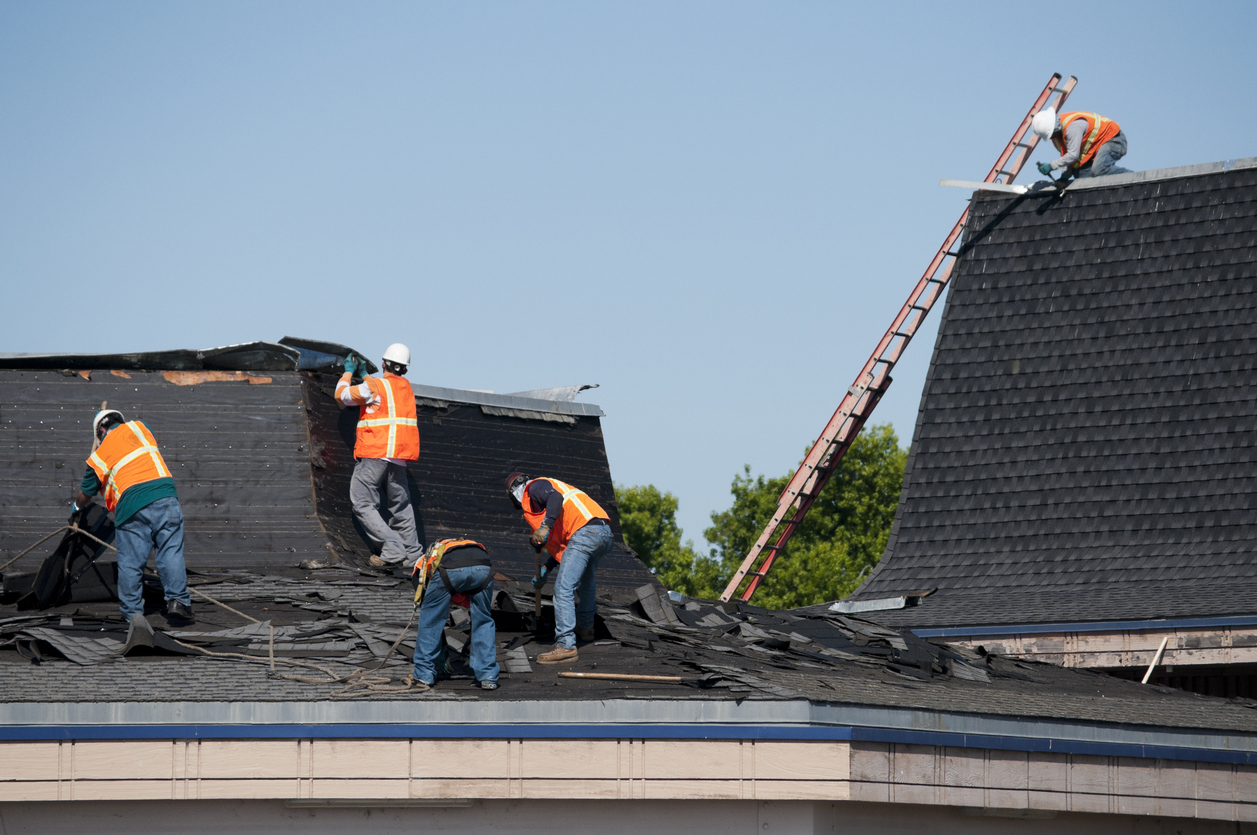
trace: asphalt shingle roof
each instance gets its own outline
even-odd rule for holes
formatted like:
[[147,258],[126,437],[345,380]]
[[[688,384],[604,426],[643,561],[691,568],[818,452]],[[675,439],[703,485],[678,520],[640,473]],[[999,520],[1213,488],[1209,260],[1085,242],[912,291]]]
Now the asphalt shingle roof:
[[1113,620],[1255,613],[1257,609],[1257,218],[1257,169],[1245,169],[1067,191],[1063,196],[976,196],[925,385],[895,527],[881,564],[854,597],[870,600],[937,587],[918,607],[877,615],[883,622],[922,626]]

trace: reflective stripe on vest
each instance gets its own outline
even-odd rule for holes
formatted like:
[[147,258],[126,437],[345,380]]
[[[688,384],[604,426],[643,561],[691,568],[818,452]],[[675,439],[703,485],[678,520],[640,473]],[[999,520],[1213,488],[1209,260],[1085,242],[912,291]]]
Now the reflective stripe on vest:
[[[570,538],[574,533],[594,518],[610,519],[605,512],[587,493],[556,479],[543,477],[529,481],[524,487],[524,498],[527,503],[523,508],[526,521],[534,532],[544,523],[546,511],[544,506],[538,510],[528,511],[534,504],[528,488],[536,481],[546,481],[561,494],[563,501],[563,510],[544,546],[546,551],[560,561]],[[575,513],[568,513],[569,508],[575,509]]]
[[[362,407],[358,424],[358,434],[355,455],[360,458],[418,458],[418,439],[417,418],[413,416],[399,416],[397,396],[393,383],[395,379],[405,384],[400,378],[385,377],[372,379],[382,390],[381,405],[386,411],[386,417],[368,417],[368,407]],[[387,436],[380,448],[376,448],[375,439],[361,430],[387,427]],[[413,393],[410,398],[410,414],[414,415]],[[374,393],[378,390],[367,383]]]
[[[171,477],[158,448],[145,427],[138,422],[127,422],[121,428],[129,429],[140,445],[126,453],[111,466],[100,454],[100,449],[118,444],[108,444],[110,434],[98,449],[91,454],[88,464],[93,464],[102,483],[106,505],[109,510],[114,510],[123,493],[131,486],[155,479]],[[141,478],[120,488],[117,477],[129,464],[146,455],[151,461],[155,474],[148,478]]]
[[1099,147],[1119,133],[1121,128],[1117,123],[1095,113],[1073,112],[1060,115],[1061,126],[1060,139],[1054,134],[1052,138],[1053,144],[1063,156],[1067,151],[1064,135],[1069,126],[1077,119],[1082,119],[1088,124],[1088,130],[1080,146],[1080,158],[1070,166],[1078,169],[1090,161]]

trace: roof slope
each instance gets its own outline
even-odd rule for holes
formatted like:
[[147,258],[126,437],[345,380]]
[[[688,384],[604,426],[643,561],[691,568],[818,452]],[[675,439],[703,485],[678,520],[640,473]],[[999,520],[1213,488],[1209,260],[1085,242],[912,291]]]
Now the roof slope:
[[[259,343],[216,349],[119,355],[0,355],[0,565],[66,523],[69,501],[83,476],[91,444],[91,420],[102,402],[150,425],[174,477],[186,521],[185,553],[189,569],[274,569],[334,556],[365,562],[370,553],[356,526],[348,499],[358,410],[341,407],[333,397],[336,364],[349,349],[335,344],[285,338],[286,345]],[[585,490],[610,513],[616,546],[600,565],[600,582],[634,589],[653,578],[623,543],[597,405],[431,387],[415,384],[422,454],[408,469],[421,541],[463,534],[485,542],[498,565],[513,575],[531,576],[536,562],[522,519],[502,487],[505,474],[515,470],[558,477]],[[50,540],[3,573],[32,572],[57,543]]]
[[877,616],[890,623],[938,626],[1157,618],[1257,612],[1257,196],[1257,169],[1247,162],[1215,173],[1168,172],[1103,178],[1060,195],[976,196],[924,391],[898,514],[883,561],[855,597],[869,600],[937,587],[919,606]]

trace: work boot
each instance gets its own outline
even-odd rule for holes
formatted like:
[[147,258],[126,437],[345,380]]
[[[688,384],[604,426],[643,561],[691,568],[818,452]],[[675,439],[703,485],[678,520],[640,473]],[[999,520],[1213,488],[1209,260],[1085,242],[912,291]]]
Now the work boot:
[[406,688],[412,692],[424,692],[432,689],[430,684],[414,678],[413,674],[408,674],[404,682]]
[[180,600],[171,600],[167,601],[167,617],[171,619],[176,619],[190,622],[194,620],[193,614],[190,606],[181,602]]
[[368,560],[368,564],[373,567],[380,568],[386,567],[390,564],[387,563],[377,555],[372,554]]
[[575,635],[578,642],[587,643],[595,641],[595,627],[590,627],[586,628],[582,627],[577,627],[575,630]]
[[573,663],[578,660],[578,652],[576,648],[565,648],[556,646],[552,651],[546,653],[538,654],[537,659],[538,663],[550,665],[556,664]]
[[477,683],[477,688],[484,690],[497,690],[499,686],[498,680],[483,680],[478,682]]

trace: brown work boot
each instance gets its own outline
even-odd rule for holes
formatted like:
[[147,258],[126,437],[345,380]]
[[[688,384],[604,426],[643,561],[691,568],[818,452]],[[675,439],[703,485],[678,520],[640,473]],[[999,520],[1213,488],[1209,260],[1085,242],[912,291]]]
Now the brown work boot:
[[587,643],[595,641],[596,636],[594,627],[584,628],[578,626],[575,630],[575,635],[578,642]]
[[377,555],[373,554],[369,557],[368,563],[370,566],[380,568],[389,565]]
[[578,660],[578,652],[576,648],[565,648],[556,646],[552,651],[546,653],[538,654],[537,659],[538,663],[550,665],[557,664],[572,663]]

